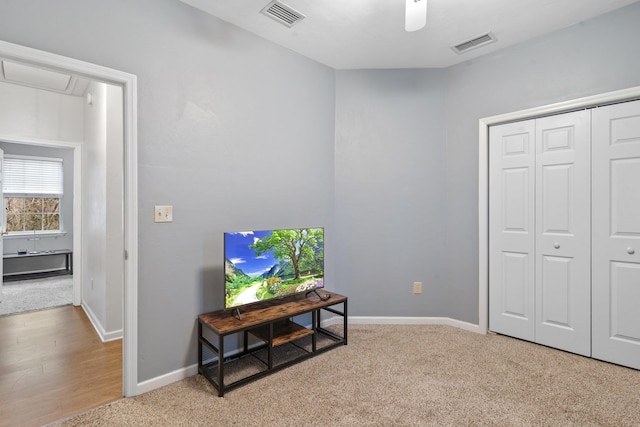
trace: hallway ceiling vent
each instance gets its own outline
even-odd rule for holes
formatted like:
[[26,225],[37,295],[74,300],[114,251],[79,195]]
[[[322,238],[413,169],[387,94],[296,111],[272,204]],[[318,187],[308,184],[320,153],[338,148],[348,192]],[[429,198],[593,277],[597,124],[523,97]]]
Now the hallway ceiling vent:
[[71,75],[65,74],[18,63],[2,60],[3,77],[8,82],[53,91],[63,92],[68,89],[72,79]]
[[496,42],[497,38],[490,32],[486,33],[451,47],[452,50],[458,54],[461,54],[473,49],[474,49]]
[[0,58],[0,83],[6,83],[15,84],[36,89],[40,89],[72,96],[83,96],[89,84],[89,80],[73,75],[43,68],[39,68],[32,65],[15,62]]
[[262,9],[261,13],[290,28],[291,27],[306,17],[306,16],[287,5],[284,4],[279,1],[274,0]]

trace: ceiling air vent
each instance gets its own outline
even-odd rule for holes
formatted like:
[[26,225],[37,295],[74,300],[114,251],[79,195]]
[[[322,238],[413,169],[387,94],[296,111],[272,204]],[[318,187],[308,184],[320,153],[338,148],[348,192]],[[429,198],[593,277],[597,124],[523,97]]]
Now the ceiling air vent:
[[460,43],[450,48],[458,54],[461,54],[473,49],[478,48],[497,41],[497,39],[491,32],[475,37],[470,40]]
[[280,1],[274,0],[262,9],[261,13],[267,16],[288,27],[291,27],[306,17],[304,15],[289,6],[282,3]]
[[67,90],[72,80],[72,76],[70,75],[39,68],[15,62],[11,62],[6,60],[2,60],[2,68],[5,81],[42,89],[63,92]]

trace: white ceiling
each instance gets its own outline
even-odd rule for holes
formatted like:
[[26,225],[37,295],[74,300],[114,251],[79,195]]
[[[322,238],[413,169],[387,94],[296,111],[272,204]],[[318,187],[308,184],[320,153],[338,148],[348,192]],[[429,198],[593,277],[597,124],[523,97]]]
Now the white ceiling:
[[[445,67],[489,53],[583,21],[640,0],[428,0],[427,27],[411,33],[404,31],[405,0],[280,0],[285,4],[304,14],[306,18],[289,28],[259,13],[271,0],[179,0],[326,65],[338,69],[395,68],[420,68]],[[491,31],[499,41],[458,55],[450,47],[469,40]]]

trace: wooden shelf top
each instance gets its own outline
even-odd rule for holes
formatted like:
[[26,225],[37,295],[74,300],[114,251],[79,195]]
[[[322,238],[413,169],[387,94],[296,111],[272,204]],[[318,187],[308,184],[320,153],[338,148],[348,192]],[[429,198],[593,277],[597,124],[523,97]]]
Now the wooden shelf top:
[[[295,340],[307,336],[312,335],[314,331],[299,325],[291,321],[284,321],[286,322],[275,323],[273,326],[273,336],[272,345],[275,347]],[[250,333],[266,343],[268,343],[270,339],[269,330],[269,325],[266,325],[250,330]]]
[[220,335],[227,335],[282,319],[285,319],[319,309],[327,307],[347,301],[347,297],[326,290],[317,290],[322,295],[329,294],[330,298],[325,301],[321,300],[316,294],[312,293],[307,296],[303,293],[283,299],[274,299],[249,305],[240,309],[242,320],[238,319],[232,309],[221,310],[204,314],[198,316],[199,321],[209,327],[216,333]]

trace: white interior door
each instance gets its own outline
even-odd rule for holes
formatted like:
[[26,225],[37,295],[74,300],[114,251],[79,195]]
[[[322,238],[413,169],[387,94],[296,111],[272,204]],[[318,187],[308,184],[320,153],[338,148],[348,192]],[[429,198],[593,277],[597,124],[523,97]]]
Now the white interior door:
[[591,343],[590,204],[590,153],[591,147],[590,112],[586,110],[536,119],[536,240],[535,307],[536,315],[535,342],[587,356],[591,355]]
[[596,358],[635,368],[640,370],[640,100],[598,108],[593,111],[593,160],[592,164],[593,206],[593,283],[592,356]]
[[534,120],[490,127],[489,165],[489,212],[489,327],[492,331],[527,340],[533,341],[535,336],[534,304],[535,232],[534,210],[535,170]]

